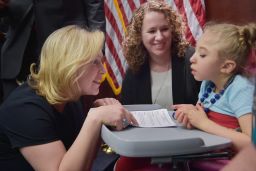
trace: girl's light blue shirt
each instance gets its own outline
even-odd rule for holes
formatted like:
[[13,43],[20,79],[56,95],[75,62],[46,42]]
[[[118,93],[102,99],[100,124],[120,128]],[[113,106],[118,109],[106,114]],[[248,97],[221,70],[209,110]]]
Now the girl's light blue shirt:
[[[224,93],[219,100],[217,100],[215,104],[211,104],[210,99],[212,99],[216,93],[212,92],[210,93],[208,98],[204,101],[203,105],[208,108],[212,111],[223,114],[229,115],[238,118],[248,113],[252,113],[253,102],[254,86],[252,81],[247,78],[240,75],[236,75],[233,81],[226,89]],[[200,100],[202,96],[206,91],[206,90],[209,86],[210,81],[203,81],[201,85],[200,91],[198,96]]]

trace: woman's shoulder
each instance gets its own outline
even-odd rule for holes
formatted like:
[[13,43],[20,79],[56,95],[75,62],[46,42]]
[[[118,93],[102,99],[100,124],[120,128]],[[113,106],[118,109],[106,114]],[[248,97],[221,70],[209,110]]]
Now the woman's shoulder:
[[31,88],[28,84],[29,83],[25,83],[21,85],[14,90],[6,100],[6,102],[10,102],[23,101],[36,101],[40,100],[41,101],[43,100],[42,96],[39,96],[34,89]]
[[141,77],[145,77],[147,74],[149,77],[150,73],[150,69],[149,64],[148,62],[144,62],[141,67],[140,67],[138,71],[133,71],[133,70],[129,68],[126,70],[125,77],[137,79],[141,79]]
[[44,109],[49,108],[49,104],[47,102],[43,97],[38,95],[35,90],[30,87],[27,83],[24,83],[24,84],[16,88],[2,104],[0,108],[0,112],[8,111],[11,112],[11,111],[15,113],[17,110],[21,110],[23,111],[28,108],[36,108],[46,110]]

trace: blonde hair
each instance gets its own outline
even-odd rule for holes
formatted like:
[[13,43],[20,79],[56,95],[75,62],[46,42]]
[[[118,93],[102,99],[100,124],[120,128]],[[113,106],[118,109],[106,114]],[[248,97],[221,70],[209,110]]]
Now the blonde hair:
[[236,74],[250,75],[250,71],[252,67],[256,67],[255,63],[256,59],[255,53],[256,49],[256,25],[255,23],[251,23],[246,25],[240,26],[232,24],[222,23],[217,24],[217,23],[210,22],[205,25],[204,31],[206,32],[208,31],[212,33],[217,38],[218,46],[219,52],[218,50],[218,55],[223,58],[229,59],[235,61],[237,65],[237,67],[234,72]]
[[83,66],[94,60],[101,51],[103,47],[104,39],[104,33],[97,30],[93,31],[89,31],[80,26],[75,25],[71,25],[59,29],[54,32],[48,37],[43,46],[41,51],[39,71],[37,73],[35,69],[35,64],[32,64],[30,68],[31,74],[29,80],[29,85],[36,90],[38,94],[45,97],[50,104],[56,104],[63,103],[69,101],[77,100],[80,96],[79,92],[79,88],[77,84],[77,80],[79,76],[78,70]]
[[122,44],[123,50],[124,55],[128,63],[131,70],[135,72],[139,70],[140,66],[142,66],[145,61],[146,56],[148,55],[146,50],[142,42],[142,38],[141,34],[144,17],[147,12],[154,11],[159,12],[164,14],[166,18],[171,29],[172,35],[171,39],[172,43],[170,48],[173,54],[177,54],[180,58],[183,56],[188,45],[188,42],[184,38],[184,25],[182,22],[181,17],[175,12],[172,9],[168,4],[161,0],[154,1],[152,0],[143,4],[134,12],[131,20],[128,26],[127,25],[127,30]]

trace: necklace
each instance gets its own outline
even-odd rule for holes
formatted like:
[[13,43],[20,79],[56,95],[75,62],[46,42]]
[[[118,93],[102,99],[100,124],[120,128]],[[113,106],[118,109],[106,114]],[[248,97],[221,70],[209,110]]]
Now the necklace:
[[[213,96],[210,100],[210,105],[208,107],[204,107],[204,110],[207,114],[210,110],[209,108],[219,100],[224,93],[226,89],[233,81],[235,77],[234,75],[230,77],[224,86],[224,88],[218,93]],[[204,104],[205,104],[205,101],[214,90],[215,88],[215,84],[212,82],[210,82],[207,88],[205,93],[204,93],[200,99],[200,102]]]
[[[160,84],[159,88],[154,92],[156,92],[155,95],[155,99],[154,96],[152,100],[153,104],[157,104],[156,103],[159,99],[161,93],[166,84],[166,80],[169,80],[167,79],[171,70],[166,71],[168,72],[163,73],[161,77],[160,76],[158,73],[157,75],[152,73],[152,75],[156,75],[154,77],[158,78],[162,78],[157,80],[155,78],[155,82],[161,83]],[[153,93],[152,94],[153,96]]]

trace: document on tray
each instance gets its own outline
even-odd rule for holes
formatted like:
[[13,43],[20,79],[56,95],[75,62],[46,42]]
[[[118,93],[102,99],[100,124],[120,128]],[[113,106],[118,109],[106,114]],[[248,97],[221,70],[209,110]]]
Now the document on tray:
[[169,114],[167,110],[168,109],[156,109],[158,110],[140,111],[131,111],[131,112],[137,121],[139,125],[137,126],[140,127],[166,127],[177,126],[177,124],[173,121],[171,116]]

